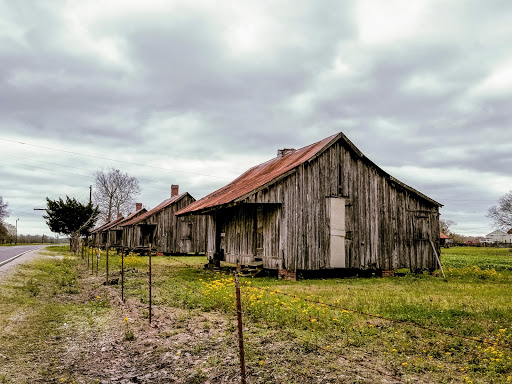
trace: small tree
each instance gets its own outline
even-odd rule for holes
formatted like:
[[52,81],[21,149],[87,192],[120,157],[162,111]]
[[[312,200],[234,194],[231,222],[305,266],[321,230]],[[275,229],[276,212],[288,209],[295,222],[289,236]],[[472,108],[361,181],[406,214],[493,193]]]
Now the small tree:
[[501,197],[498,201],[498,205],[495,205],[490,208],[487,213],[487,217],[493,222],[493,226],[501,229],[507,231],[512,228],[512,190]]
[[448,236],[451,234],[450,227],[457,224],[454,221],[450,220],[440,220],[439,222],[440,228],[440,232]]
[[100,210],[102,219],[109,221],[119,214],[125,214],[129,213],[130,207],[134,205],[134,198],[140,193],[140,189],[138,181],[135,177],[131,177],[126,173],[122,173],[119,169],[109,168],[106,172],[102,170],[95,173],[95,186],[94,199]]
[[46,222],[52,232],[66,235],[70,235],[70,250],[76,253],[79,245],[79,236],[88,234],[89,230],[93,227],[98,217],[99,212],[97,207],[93,207],[92,203],[85,205],[79,202],[74,198],[69,198],[67,195],[65,201],[60,198],[56,200],[47,199],[46,215],[42,216],[46,219]]

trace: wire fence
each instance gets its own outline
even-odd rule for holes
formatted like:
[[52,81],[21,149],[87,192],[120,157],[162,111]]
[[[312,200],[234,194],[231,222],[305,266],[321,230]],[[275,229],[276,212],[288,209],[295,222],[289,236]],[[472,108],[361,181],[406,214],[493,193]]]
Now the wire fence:
[[[331,340],[327,343],[324,337],[318,338],[316,324],[320,323],[319,319],[323,316],[330,319],[332,324],[336,319],[326,312],[348,313],[358,316],[376,319],[393,324],[400,327],[409,327],[439,335],[488,346],[492,348],[498,347],[508,351],[512,350],[512,345],[499,341],[469,336],[450,331],[430,327],[377,314],[354,309],[337,303],[332,303],[301,296],[276,289],[251,285],[251,280],[246,280],[240,285],[237,268],[231,272],[236,276],[232,278],[224,278],[221,283],[212,279],[204,283],[216,289],[225,291],[225,296],[219,297],[213,295],[209,298],[213,301],[217,300],[220,307],[228,313],[237,317],[237,335],[240,357],[240,379],[242,384],[246,383],[247,372],[245,367],[244,332],[243,323],[257,325],[263,323],[268,327],[282,334],[287,335],[290,341],[299,342],[312,348],[337,357],[353,365],[398,382],[402,382],[400,378],[385,368],[365,363],[359,359],[351,358],[348,352],[354,353],[354,346],[349,343],[347,330],[342,331],[346,333],[345,340],[341,333],[332,332]],[[280,308],[290,305],[285,303],[292,303],[308,309],[298,314],[295,310],[294,318],[285,320],[281,316]],[[183,268],[190,268],[207,271],[203,265],[191,264],[172,256],[166,257]],[[255,301],[256,292],[270,296],[283,298],[287,301]],[[149,277],[149,302],[151,302],[151,271]],[[95,266],[98,273],[98,264],[91,260],[92,271]],[[148,311],[151,319],[151,303]],[[218,276],[211,273],[210,276]]]

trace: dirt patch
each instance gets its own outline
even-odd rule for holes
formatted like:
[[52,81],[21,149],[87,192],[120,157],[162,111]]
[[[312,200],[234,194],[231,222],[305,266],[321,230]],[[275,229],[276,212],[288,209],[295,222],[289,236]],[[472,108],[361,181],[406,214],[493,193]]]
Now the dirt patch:
[[[22,357],[13,360],[8,356],[0,356],[0,383],[112,383],[116,384],[143,383],[181,383],[185,384],[206,383],[240,383],[240,371],[236,319],[229,314],[163,306],[154,306],[151,326],[148,321],[148,305],[137,298],[131,298],[122,303],[119,286],[103,286],[105,275],[97,277],[82,269],[80,273],[79,291],[74,293],[59,293],[51,297],[52,303],[68,308],[80,308],[75,312],[65,315],[65,321],[59,322],[55,330],[39,336],[32,349]],[[279,330],[260,323],[251,323],[247,317],[244,323],[248,383],[396,383],[392,372],[376,372],[370,367],[379,366],[378,357],[355,351],[347,351],[350,360],[308,345]]]

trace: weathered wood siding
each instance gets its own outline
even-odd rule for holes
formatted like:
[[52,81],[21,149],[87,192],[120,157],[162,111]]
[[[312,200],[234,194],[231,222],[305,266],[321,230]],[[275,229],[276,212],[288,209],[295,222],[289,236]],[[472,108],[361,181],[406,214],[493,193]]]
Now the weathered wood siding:
[[[234,262],[238,259],[243,263],[249,262],[256,256],[262,256],[265,268],[276,268],[276,264],[289,270],[316,270],[330,268],[330,219],[326,199],[330,197],[343,197],[346,203],[345,216],[345,246],[346,268],[371,269],[391,269],[406,268],[415,269],[436,268],[436,261],[429,239],[439,248],[439,207],[401,185],[368,161],[363,159],[343,142],[338,141],[317,157],[297,167],[294,172],[265,188],[258,190],[235,207],[219,210],[209,217],[210,227],[208,234],[209,243],[218,239],[219,230],[225,235],[220,242],[225,251],[227,261]],[[209,254],[216,247],[208,246]],[[258,235],[262,246],[259,250]]]
[[142,236],[140,229],[134,233],[134,247],[149,246],[149,240],[152,241],[152,247],[156,248],[158,252],[166,254],[195,253],[206,253],[206,218],[203,216],[192,216],[178,217],[174,215],[175,212],[185,207],[195,200],[188,193],[183,197],[166,207],[143,220],[140,224],[152,224],[156,225],[152,238],[150,239],[146,236]]

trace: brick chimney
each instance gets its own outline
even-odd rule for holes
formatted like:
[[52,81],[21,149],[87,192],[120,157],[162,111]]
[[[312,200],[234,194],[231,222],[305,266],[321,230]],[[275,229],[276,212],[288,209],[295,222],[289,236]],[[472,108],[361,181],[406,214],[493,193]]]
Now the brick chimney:
[[171,186],[171,197],[173,197],[178,196],[179,192],[179,185],[174,185],[173,183]]
[[136,211],[138,211],[142,209],[142,203],[136,203]]
[[277,157],[282,157],[290,153],[292,153],[296,151],[296,149],[292,148],[286,148],[282,149],[278,149],[277,153]]
[[118,219],[122,217],[123,215],[120,213],[118,213],[117,216]]

